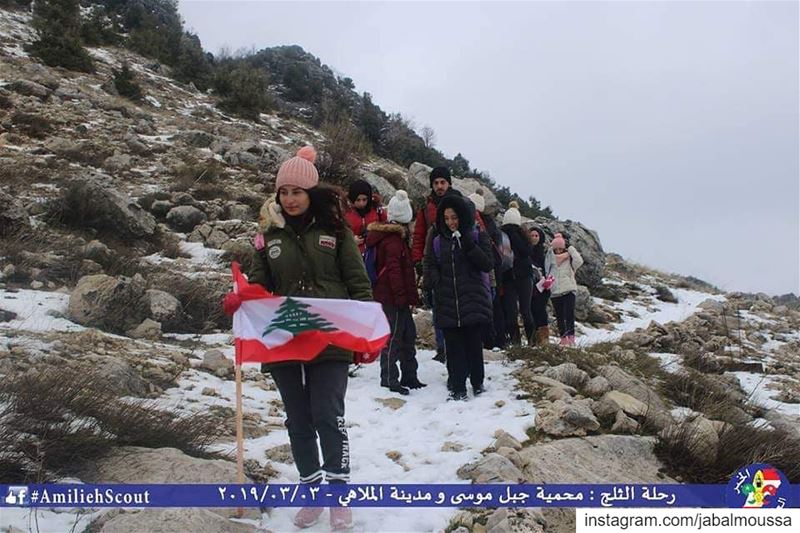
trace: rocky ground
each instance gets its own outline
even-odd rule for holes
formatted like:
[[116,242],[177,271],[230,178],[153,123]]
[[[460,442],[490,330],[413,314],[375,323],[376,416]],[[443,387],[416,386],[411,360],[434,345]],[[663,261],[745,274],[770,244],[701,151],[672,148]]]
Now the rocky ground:
[[[49,383],[52,376],[89,376],[104,383],[103,399],[150,421],[161,411],[173,414],[167,427],[180,428],[180,419],[206,417],[194,431],[210,430],[209,439],[189,442],[167,435],[130,436],[118,419],[111,446],[87,461],[50,468],[12,447],[0,447],[0,456],[23,465],[16,478],[106,482],[231,482],[236,478],[232,456],[234,391],[230,324],[218,304],[230,285],[229,261],[247,260],[261,202],[271,190],[277,165],[302,143],[319,143],[321,134],[292,119],[264,114],[258,124],[230,117],[215,108],[213,97],[172,81],[167,70],[123,49],[92,48],[98,73],[78,74],[33,63],[22,47],[32,37],[24,14],[0,10],[0,435],[7,442],[29,442],[31,421],[42,413],[22,411],[14,383]],[[507,352],[487,352],[488,393],[462,404],[445,403],[444,368],[431,360],[432,334],[428,312],[417,313],[422,380],[431,386],[403,399],[378,387],[376,364],[360,370],[350,383],[347,406],[356,482],[440,483],[477,482],[721,482],[748,456],[795,466],[788,474],[797,483],[800,395],[800,312],[763,295],[725,294],[698,280],[662,273],[603,252],[598,235],[576,222],[538,220],[549,233],[567,229],[586,259],[578,295],[579,346],[575,349],[518,347]],[[290,509],[251,510],[243,520],[233,520],[225,509],[117,511],[76,509],[3,515],[5,530],[62,531],[150,531],[155,523],[174,530],[237,531],[284,531],[290,528]],[[433,509],[404,514],[375,509],[356,512],[356,531],[571,531],[574,513],[568,511]],[[269,376],[247,366],[244,387],[247,474],[252,481],[294,482],[295,478],[280,399]],[[427,166],[416,164],[407,169],[376,159],[363,162],[362,173],[386,196],[399,184],[419,200],[428,188]],[[107,82],[123,62],[131,64],[147,97],[138,105],[116,95]],[[60,431],[93,430],[96,420],[111,424],[108,413],[60,412]],[[471,193],[479,185],[472,180],[456,180],[456,187]],[[778,451],[758,448],[766,441],[779,444]],[[70,396],[70,409],[84,405]],[[488,190],[487,205],[497,204]]]

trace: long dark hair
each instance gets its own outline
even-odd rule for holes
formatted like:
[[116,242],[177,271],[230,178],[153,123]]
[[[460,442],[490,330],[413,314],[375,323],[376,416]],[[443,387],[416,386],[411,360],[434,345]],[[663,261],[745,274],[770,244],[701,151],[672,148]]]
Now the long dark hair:
[[[307,217],[315,219],[317,225],[322,228],[340,235],[346,229],[346,222],[344,216],[346,208],[344,191],[340,188],[324,184],[306,190],[310,200],[309,208],[307,212]],[[276,201],[280,206],[280,196],[279,191],[276,191]]]

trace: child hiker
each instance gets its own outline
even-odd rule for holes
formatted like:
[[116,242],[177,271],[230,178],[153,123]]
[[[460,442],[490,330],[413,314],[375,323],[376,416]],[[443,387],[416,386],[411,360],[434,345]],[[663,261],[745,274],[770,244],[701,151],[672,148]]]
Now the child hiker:
[[577,287],[575,273],[583,264],[583,259],[574,246],[568,246],[562,234],[556,233],[551,243],[550,248],[545,259],[546,271],[547,275],[553,277],[553,283],[551,289],[551,299],[556,315],[559,334],[561,338],[560,345],[575,346],[575,303]]
[[381,386],[403,395],[409,395],[409,389],[417,389],[427,386],[417,378],[418,364],[416,358],[416,328],[412,315],[411,308],[419,303],[415,277],[415,272],[409,244],[409,231],[407,225],[413,217],[413,211],[406,191],[398,190],[389,202],[387,213],[388,223],[373,222],[369,225],[366,241],[367,247],[377,247],[376,262],[377,279],[373,289],[375,301],[381,303],[391,328],[391,337],[388,344],[383,348],[380,356],[381,378]]

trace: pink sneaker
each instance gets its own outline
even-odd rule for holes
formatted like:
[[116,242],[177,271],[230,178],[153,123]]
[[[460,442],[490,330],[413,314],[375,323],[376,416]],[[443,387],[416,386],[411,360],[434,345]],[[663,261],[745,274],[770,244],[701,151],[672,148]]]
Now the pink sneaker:
[[562,346],[567,346],[569,345],[569,341],[567,336],[562,336],[560,339],[559,345]]
[[352,510],[347,507],[332,507],[330,510],[330,523],[332,531],[341,531],[349,529],[353,527]]
[[569,347],[570,346],[575,346],[576,344],[574,335],[571,335],[567,337]]
[[320,517],[324,511],[324,507],[303,507],[295,516],[293,521],[296,526],[300,528],[307,528],[312,526],[317,523]]

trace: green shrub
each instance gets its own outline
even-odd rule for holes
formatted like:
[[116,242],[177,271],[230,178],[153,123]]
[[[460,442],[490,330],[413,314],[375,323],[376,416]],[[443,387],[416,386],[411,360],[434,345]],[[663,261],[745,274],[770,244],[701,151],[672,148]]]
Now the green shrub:
[[29,51],[38,57],[47,65],[63,67],[72,70],[87,72],[94,72],[94,67],[91,58],[82,46],[80,32],[80,13],[78,0],[38,0],[34,5],[32,24],[39,38],[30,45]]

